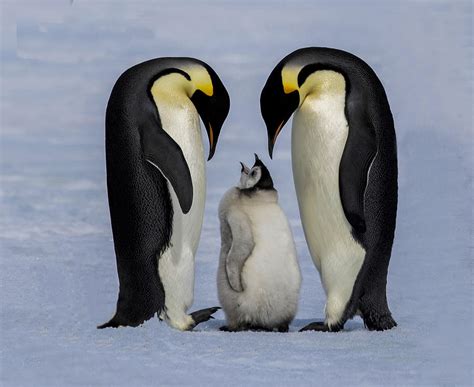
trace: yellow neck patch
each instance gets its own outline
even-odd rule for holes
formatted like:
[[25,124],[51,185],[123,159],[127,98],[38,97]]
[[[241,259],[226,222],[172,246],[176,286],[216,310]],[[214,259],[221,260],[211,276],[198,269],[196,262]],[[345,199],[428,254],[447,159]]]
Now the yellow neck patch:
[[191,79],[191,83],[193,87],[193,92],[196,90],[200,90],[209,97],[213,95],[213,86],[211,78],[207,70],[202,66],[197,65],[184,68],[182,69],[190,75]]
[[162,99],[170,98],[174,99],[178,98],[186,98],[190,96],[193,92],[191,83],[181,74],[177,73],[170,73],[159,78],[154,82],[150,90],[156,102],[158,95]]
[[166,95],[169,97],[174,98],[181,94],[190,98],[196,90],[200,90],[208,96],[213,96],[213,86],[211,78],[206,69],[203,67],[197,65],[195,66],[188,66],[179,68],[184,71],[190,76],[191,80],[186,79],[183,75],[176,72],[165,75],[155,81],[150,90],[153,96],[158,95],[162,95],[162,98],[167,98]]
[[289,65],[284,67],[283,68],[281,72],[283,88],[286,95],[294,91],[299,89],[298,84],[298,80],[297,80],[300,69],[300,67],[298,67]]
[[345,80],[343,75],[333,70],[318,70],[313,73],[307,78],[302,86],[301,85],[300,92],[301,100],[304,100],[305,97],[309,95],[316,97],[323,95],[340,94],[345,92]]
[[332,94],[345,93],[345,80],[342,74],[332,70],[317,70],[309,76],[301,86],[298,86],[298,75],[303,66],[287,65],[281,70],[283,88],[285,93],[288,94],[296,90],[299,92],[300,100],[300,107],[306,97],[310,95],[316,97],[323,94]]

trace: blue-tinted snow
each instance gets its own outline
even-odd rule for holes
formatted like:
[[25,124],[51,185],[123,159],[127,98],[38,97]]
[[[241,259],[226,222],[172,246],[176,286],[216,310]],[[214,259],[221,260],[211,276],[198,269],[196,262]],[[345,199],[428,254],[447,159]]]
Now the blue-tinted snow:
[[[161,385],[165,384],[258,385],[468,385],[472,383],[472,180],[472,9],[470,2],[287,2],[253,1],[161,2],[51,1],[2,1],[1,218],[1,384],[6,385]],[[222,193],[238,180],[239,160],[250,163],[255,150],[267,161],[265,129],[259,111],[259,93],[271,69],[284,55],[302,46],[331,46],[349,50],[365,59],[379,75],[385,85],[395,119],[398,138],[400,181],[398,225],[389,276],[389,302],[399,327],[387,333],[366,332],[360,319],[349,322],[341,334],[294,332],[313,319],[323,317],[324,296],[316,270],[310,260],[299,219],[290,166],[290,126],[284,129],[275,149],[275,160],[268,163],[279,191],[282,204],[292,223],[304,278],[299,312],[289,334],[252,333],[226,334],[216,329],[224,323],[222,311],[195,332],[179,333],[154,319],[138,329],[96,330],[94,326],[107,320],[115,310],[117,282],[105,185],[103,113],[110,90],[121,72],[135,63],[158,56],[195,56],[209,63],[220,75],[231,95],[231,111],[220,138],[216,156],[208,165],[208,198],[201,242],[196,259],[195,309],[217,304],[215,279],[220,241],[216,211]]]

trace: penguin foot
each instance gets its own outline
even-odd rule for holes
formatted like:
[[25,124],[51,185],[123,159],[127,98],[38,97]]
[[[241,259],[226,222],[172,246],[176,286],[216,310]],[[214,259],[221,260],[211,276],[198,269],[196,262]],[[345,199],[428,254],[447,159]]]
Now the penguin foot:
[[208,320],[213,319],[212,314],[213,314],[220,309],[222,308],[219,307],[210,307],[212,308],[208,308],[196,311],[190,314],[191,317],[195,323],[188,329],[191,330],[199,324]]
[[249,324],[243,324],[241,325],[236,326],[232,328],[231,328],[228,326],[224,326],[220,327],[220,331],[227,332],[234,332],[253,331],[260,331],[263,329],[262,328],[254,326],[252,326]]
[[311,331],[328,332],[336,332],[340,331],[343,327],[339,324],[336,324],[329,327],[326,323],[321,321],[316,321],[318,322],[313,322],[300,329],[299,332]]
[[319,321],[320,322],[313,322],[300,329],[299,332],[312,331],[317,331],[326,332],[330,331],[328,326],[323,322]]
[[247,330],[258,332],[273,332],[273,329],[261,326],[251,325],[250,325]]
[[289,331],[289,325],[287,324],[283,324],[279,326],[276,329],[277,332],[281,333],[285,333]]
[[223,326],[219,328],[220,331],[227,332],[240,332],[244,331],[263,332],[279,332],[281,333],[288,332],[289,328],[288,324],[283,324],[277,327],[273,328],[269,328],[261,326],[254,325],[248,324],[244,324],[246,325],[241,325],[236,328],[232,329],[231,329],[227,326]]
[[382,331],[391,329],[397,326],[397,324],[390,314],[379,315],[378,313],[370,313],[363,316],[364,324],[366,328],[372,331],[374,330],[378,331]]
[[257,330],[253,328],[248,325],[242,325],[235,328],[229,328],[229,326],[223,326],[219,328],[220,331],[227,332],[238,332],[249,331],[253,331]]

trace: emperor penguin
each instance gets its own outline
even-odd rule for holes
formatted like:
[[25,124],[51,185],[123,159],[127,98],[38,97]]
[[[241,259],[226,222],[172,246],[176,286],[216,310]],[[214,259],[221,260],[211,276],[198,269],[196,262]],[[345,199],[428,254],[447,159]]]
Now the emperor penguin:
[[137,326],[157,314],[172,327],[181,330],[190,330],[200,322],[208,320],[218,308],[209,308],[187,315],[187,310],[193,304],[194,274],[194,257],[200,237],[203,218],[206,190],[205,160],[201,133],[200,116],[208,135],[210,147],[208,161],[213,157],[221,128],[229,110],[230,100],[224,85],[211,67],[198,59],[169,57],[150,60],[134,66],[124,72],[115,83],[106,109],[106,158],[108,197],[119,281],[119,292],[115,316],[100,327]]
[[307,243],[314,263],[319,272],[327,298],[324,322],[311,323],[301,330],[337,331],[343,328],[345,322],[356,314],[360,314],[366,327],[371,330],[388,330],[397,325],[390,312],[386,295],[387,275],[394,235],[397,206],[397,151],[394,123],[385,91],[375,72],[361,59],[347,52],[330,48],[302,48],[286,56],[272,71],[261,93],[261,112],[267,127],[268,149],[271,157],[278,134],[294,112],[291,140],[292,167],[300,214]]
[[227,331],[260,330],[286,332],[297,311],[301,277],[292,233],[287,219],[278,203],[278,194],[274,187],[272,177],[263,162],[255,154],[255,165],[250,169],[242,163],[240,184],[226,192],[219,205],[219,215],[221,231],[221,249],[217,279],[219,300],[227,319],[227,326],[220,328]]

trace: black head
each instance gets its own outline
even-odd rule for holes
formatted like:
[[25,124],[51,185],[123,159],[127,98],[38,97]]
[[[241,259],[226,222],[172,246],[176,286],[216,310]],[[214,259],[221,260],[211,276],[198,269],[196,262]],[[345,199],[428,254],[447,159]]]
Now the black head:
[[258,168],[259,168],[261,172],[261,176],[257,183],[254,187],[261,189],[274,189],[274,186],[272,178],[269,171],[262,161],[259,158],[257,154],[253,154],[255,155],[255,162],[250,173],[251,174],[253,169],[254,170]]
[[230,107],[230,98],[226,89],[218,76],[212,68],[203,63],[210,76],[212,83],[212,95],[209,95],[199,89],[196,90],[191,97],[191,99],[197,110],[205,126],[208,135],[210,147],[208,161],[212,158],[215,152],[218,138],[223,124],[228,114]]
[[261,112],[267,128],[268,142],[268,149],[270,157],[272,158],[273,148],[279,133],[283,127],[290,118],[293,113],[298,107],[300,102],[300,98],[298,90],[292,90],[291,88],[284,86],[282,78],[282,71],[284,64],[282,60],[277,66],[270,75],[262,91],[260,99]]
[[[159,78],[173,73],[180,74],[192,85],[193,91],[190,98],[193,103],[205,126],[209,139],[210,147],[208,161],[212,158],[215,152],[218,138],[223,124],[228,114],[230,107],[230,99],[227,91],[220,79],[213,69],[204,62],[191,58],[170,58],[175,62],[176,66],[167,68],[152,78],[150,82],[148,92],[151,99],[153,100],[153,96],[151,90],[155,81]],[[203,71],[207,72],[208,76],[203,77]]]
[[242,163],[241,173],[240,188],[246,190],[254,190],[258,189],[265,190],[274,190],[273,180],[268,169],[258,157],[255,153],[255,162],[251,169],[247,167]]

